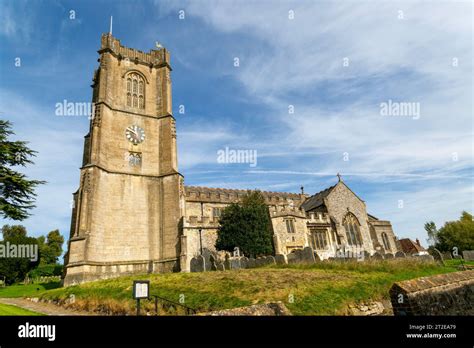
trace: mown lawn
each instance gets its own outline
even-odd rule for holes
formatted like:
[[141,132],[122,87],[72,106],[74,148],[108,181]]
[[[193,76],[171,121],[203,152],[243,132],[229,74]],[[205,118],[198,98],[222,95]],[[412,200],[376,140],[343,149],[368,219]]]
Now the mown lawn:
[[43,314],[21,308],[13,305],[1,304],[0,305],[0,316],[39,316]]
[[[177,302],[182,301],[187,306],[195,309],[199,312],[205,312],[267,302],[282,301],[294,315],[337,315],[346,314],[347,306],[354,303],[376,300],[389,299],[388,292],[394,282],[414,278],[455,271],[456,267],[442,266],[432,263],[426,263],[412,259],[397,259],[385,261],[348,262],[326,262],[309,265],[268,266],[263,268],[217,272],[193,273],[148,274],[93,282],[81,285],[44,291],[39,296],[44,299],[54,300],[76,309],[94,311],[110,314],[134,314],[136,305],[132,297],[132,284],[135,279],[150,279],[151,293]],[[142,300],[143,311],[153,312],[153,301]],[[170,309],[165,314],[184,314]]]
[[466,261],[462,259],[453,259],[449,260],[446,260],[444,261],[446,265],[451,267],[455,267],[463,265],[470,266],[474,266],[474,261]]
[[58,282],[49,282],[51,283],[32,284],[24,285],[20,284],[16,284],[4,287],[0,287],[0,297],[3,298],[31,297],[37,297],[46,291],[52,289],[58,288],[61,284]]

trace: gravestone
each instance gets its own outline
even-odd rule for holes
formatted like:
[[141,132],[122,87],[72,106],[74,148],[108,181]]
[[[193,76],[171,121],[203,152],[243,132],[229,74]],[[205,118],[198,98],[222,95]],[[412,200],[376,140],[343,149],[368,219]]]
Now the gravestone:
[[406,256],[406,254],[402,251],[398,251],[395,253],[395,257],[398,258],[405,258]]
[[384,259],[383,255],[379,252],[378,251],[374,253],[371,257],[373,259],[378,260],[382,260]]
[[384,256],[385,259],[393,259],[394,257],[394,255],[390,253],[385,253]]
[[294,253],[290,253],[286,255],[287,257],[287,263],[289,264],[293,264],[297,262],[297,260],[296,262],[297,257]]
[[212,270],[211,255],[215,261],[216,260],[216,256],[212,254],[214,253],[205,247],[202,252],[202,256],[203,256],[205,260],[205,265],[204,263],[205,269],[205,271],[210,271]]
[[217,269],[216,260],[212,254],[209,256],[210,270],[212,271],[216,271]]
[[225,271],[225,268],[224,263],[221,262],[217,264],[217,270],[220,271]]
[[239,269],[241,268],[240,259],[241,258],[237,258],[233,257],[229,259],[230,263],[230,269]]
[[264,259],[266,260],[266,264],[269,265],[276,264],[276,262],[275,257],[274,257],[270,255],[271,256],[268,256]]
[[430,255],[433,256],[434,260],[439,263],[443,265],[444,267],[444,259],[441,253],[438,249],[434,248],[430,248],[429,251]]
[[285,255],[281,254],[276,254],[275,257],[276,264],[282,265],[287,264],[286,258]]
[[205,260],[203,256],[201,255],[200,255],[193,257],[191,260],[190,269],[191,267],[191,272],[203,272],[205,269]]
[[258,257],[255,261],[256,267],[260,267],[265,265],[265,259],[262,257]]
[[287,257],[288,264],[293,264],[300,263],[301,259],[301,254],[299,249],[288,254]]
[[474,250],[466,250],[462,252],[463,257],[465,261],[474,261]]
[[443,258],[447,260],[451,260],[453,258],[451,252],[443,252],[442,254]]
[[248,268],[255,268],[256,266],[256,260],[253,258],[249,258],[248,261]]
[[315,259],[313,251],[314,250],[310,247],[305,247],[301,252],[301,262],[304,263],[315,263]]
[[297,263],[301,263],[303,259],[303,250],[299,249],[295,252]]
[[242,269],[244,269],[248,268],[248,258],[246,257],[241,257],[240,260],[240,264]]
[[227,253],[225,256],[224,266],[226,270],[230,270],[231,268],[230,257]]

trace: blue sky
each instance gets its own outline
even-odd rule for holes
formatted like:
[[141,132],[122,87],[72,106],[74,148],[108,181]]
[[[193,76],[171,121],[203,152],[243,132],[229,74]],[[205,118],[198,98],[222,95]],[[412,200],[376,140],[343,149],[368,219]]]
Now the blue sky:
[[[91,80],[97,61],[101,34],[108,31],[110,16],[114,18],[113,33],[124,45],[148,52],[158,40],[172,54],[173,110],[177,120],[179,167],[187,185],[297,192],[303,184],[306,193],[313,194],[336,182],[336,172],[365,201],[371,214],[392,221],[396,235],[425,241],[424,222],[432,220],[439,224],[459,218],[462,210],[473,211],[472,2],[382,1],[165,1],[4,1],[0,1],[0,116],[13,122],[16,138],[30,141],[30,146],[39,152],[34,165],[22,170],[30,177],[49,181],[38,189],[37,207],[30,218],[22,222],[35,237],[57,228],[68,238],[72,194],[78,186],[84,136],[88,129],[88,117],[60,117],[55,115],[55,104],[62,101],[89,102],[91,97]],[[257,150],[258,165],[217,163],[217,152],[225,148]],[[420,117],[381,115],[380,104],[388,101],[417,103],[420,107]],[[185,114],[178,114],[179,105],[185,105]],[[234,58],[239,58],[239,67],[234,66]],[[17,58],[21,59],[21,66],[14,66]],[[294,113],[289,113],[289,105],[294,106]],[[182,9],[186,18],[178,18]],[[16,222],[4,219],[1,224]]]

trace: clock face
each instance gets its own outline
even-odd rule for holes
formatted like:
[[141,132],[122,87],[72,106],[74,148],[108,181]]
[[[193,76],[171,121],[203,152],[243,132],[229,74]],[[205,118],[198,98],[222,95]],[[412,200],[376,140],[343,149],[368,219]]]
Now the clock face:
[[126,130],[126,135],[127,139],[135,145],[139,144],[145,140],[145,133],[143,129],[136,125],[131,125],[133,126],[129,126]]

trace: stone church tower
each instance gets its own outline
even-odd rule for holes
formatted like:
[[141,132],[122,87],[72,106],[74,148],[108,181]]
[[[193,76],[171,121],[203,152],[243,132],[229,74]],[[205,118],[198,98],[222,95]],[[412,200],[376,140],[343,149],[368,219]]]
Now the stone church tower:
[[178,171],[177,158],[175,120],[172,114],[170,70],[170,54],[163,48],[152,50],[148,53],[122,46],[119,40],[107,33],[101,37],[101,47],[99,51],[99,67],[94,73],[92,102],[94,107],[89,132],[85,137],[79,188],[74,194],[74,206],[72,214],[70,238],[65,259],[65,285],[115,276],[119,274],[174,271],[179,270],[180,244],[179,227],[184,207],[183,178]]

